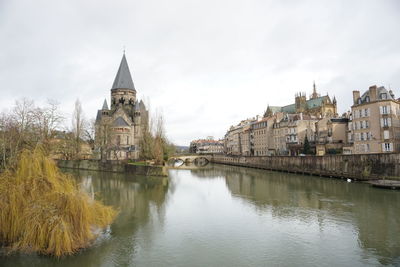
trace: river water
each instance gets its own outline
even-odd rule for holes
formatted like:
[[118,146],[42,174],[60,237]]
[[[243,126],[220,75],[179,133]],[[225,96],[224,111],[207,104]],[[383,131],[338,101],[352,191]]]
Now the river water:
[[307,176],[229,166],[211,165],[206,167],[192,170],[170,170],[170,179],[137,177],[120,174],[82,171],[74,173],[83,188],[106,204],[115,206],[120,212],[116,220],[96,241],[93,246],[74,255],[59,260],[42,256],[18,254],[0,258],[0,266],[219,266],[378,266],[383,265],[400,266],[400,192],[377,189],[361,183],[348,183],[342,180]]

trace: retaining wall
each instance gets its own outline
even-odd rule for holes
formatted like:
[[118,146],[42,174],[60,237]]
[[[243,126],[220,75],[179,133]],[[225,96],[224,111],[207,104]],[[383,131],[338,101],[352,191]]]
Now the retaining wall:
[[113,172],[128,173],[140,175],[153,176],[168,176],[168,172],[164,166],[145,166],[135,165],[119,162],[121,163],[109,161],[107,162],[103,162],[96,160],[57,160],[57,165],[62,168],[80,169],[87,170],[102,171]]
[[400,179],[400,153],[389,153],[387,154],[342,155],[308,156],[267,156],[247,157],[219,155],[213,155],[211,161],[215,163],[257,168],[280,171],[326,176],[345,178],[349,178],[359,180],[382,179],[387,178],[396,179]]

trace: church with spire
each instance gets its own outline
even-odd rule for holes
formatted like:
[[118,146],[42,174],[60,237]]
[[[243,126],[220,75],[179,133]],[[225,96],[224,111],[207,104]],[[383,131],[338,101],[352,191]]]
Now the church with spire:
[[102,108],[97,113],[95,124],[95,150],[98,154],[98,158],[102,160],[131,160],[139,159],[140,155],[140,145],[143,135],[143,131],[147,129],[148,125],[148,111],[143,101],[137,99],[137,92],[134,85],[127,61],[124,53],[117,73],[111,89],[111,94],[110,107],[105,98]]
[[328,94],[321,96],[317,91],[316,85],[314,81],[313,86],[313,91],[307,100],[306,92],[300,92],[295,95],[295,103],[289,105],[283,106],[268,106],[264,114],[264,117],[272,116],[275,112],[280,112],[288,114],[295,114],[302,113],[306,115],[314,116],[317,118],[326,118],[324,117],[332,118],[337,116],[337,102],[335,97],[331,100]]

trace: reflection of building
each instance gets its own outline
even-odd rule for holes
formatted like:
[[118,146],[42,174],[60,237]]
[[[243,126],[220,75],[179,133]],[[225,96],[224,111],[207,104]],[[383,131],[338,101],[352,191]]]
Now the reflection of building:
[[136,90],[133,83],[126,58],[124,53],[120,65],[111,90],[111,105],[109,109],[105,99],[102,109],[98,111],[96,119],[96,135],[95,148],[100,154],[102,159],[114,160],[135,159],[139,159],[139,146],[142,135],[142,130],[148,125],[148,112],[143,102],[136,99]]
[[209,139],[203,139],[195,140],[190,143],[189,151],[190,153],[207,154],[219,154],[223,153],[224,147],[224,141],[222,140],[214,140],[211,138],[207,138]]
[[[326,226],[332,223],[336,226],[345,225],[347,229],[353,229],[356,236],[354,245],[359,247],[367,253],[378,259],[381,264],[397,266],[395,260],[399,261],[400,249],[397,232],[400,226],[400,222],[397,218],[400,205],[400,197],[396,194],[392,195],[383,190],[373,189],[367,186],[348,186],[334,179],[312,179],[300,175],[277,172],[266,172],[261,170],[231,166],[218,166],[219,173],[215,172],[217,177],[225,177],[226,185],[233,196],[251,204],[258,211],[264,211],[272,216],[291,221],[301,218],[308,226],[317,225],[321,228],[321,234],[327,233]],[[203,171],[208,174],[213,172],[209,170]]]
[[400,150],[400,124],[399,117],[400,101],[395,99],[395,97],[392,91],[388,91],[383,87],[379,87],[375,86],[371,86],[361,97],[359,91],[353,91],[352,121],[349,124],[352,130],[349,134],[354,143],[352,152],[355,154],[370,153],[399,152]]

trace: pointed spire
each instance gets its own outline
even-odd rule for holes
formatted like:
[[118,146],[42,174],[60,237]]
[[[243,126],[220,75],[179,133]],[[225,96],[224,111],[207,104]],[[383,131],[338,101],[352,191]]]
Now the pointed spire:
[[103,103],[102,110],[108,110],[108,105],[106,99],[105,99]]
[[317,94],[316,89],[315,79],[313,82],[313,94]]
[[135,90],[133,81],[130,72],[126,58],[124,52],[121,62],[116,76],[114,82],[112,86],[112,89],[128,89]]

